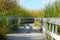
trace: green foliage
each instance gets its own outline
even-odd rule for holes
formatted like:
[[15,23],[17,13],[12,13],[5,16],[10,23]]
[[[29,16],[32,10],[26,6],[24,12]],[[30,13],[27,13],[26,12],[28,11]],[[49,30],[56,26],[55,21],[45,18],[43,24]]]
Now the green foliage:
[[[11,31],[17,30],[17,28],[19,28],[18,20],[14,19],[16,20],[11,20],[10,19],[9,24]],[[15,26],[10,26],[13,24]]]
[[60,8],[59,10],[60,6],[59,7],[60,2],[57,1],[52,4],[49,4],[46,6],[45,15],[44,17],[49,18],[58,18],[60,15],[59,16],[60,11],[59,13]]
[[[25,9],[19,5],[18,5],[16,1],[12,2],[14,1],[10,2],[7,2],[7,0],[2,0],[4,1],[0,0],[1,3],[0,8],[0,14],[1,18],[0,22],[1,20],[0,25],[0,32],[1,30],[0,34],[4,35],[9,32],[11,28],[7,26],[7,21],[8,21],[6,16],[13,16],[26,17],[31,17],[31,15],[27,13],[29,13],[29,11]],[[17,28],[16,22],[17,23],[15,19],[12,23],[15,23],[16,26],[14,26],[14,29]]]
[[60,25],[59,24],[57,30],[58,30],[57,34],[60,35]]
[[6,35],[4,34],[8,33],[9,28],[7,24],[8,19],[7,21],[7,16],[3,14],[0,13],[0,34],[2,35]]

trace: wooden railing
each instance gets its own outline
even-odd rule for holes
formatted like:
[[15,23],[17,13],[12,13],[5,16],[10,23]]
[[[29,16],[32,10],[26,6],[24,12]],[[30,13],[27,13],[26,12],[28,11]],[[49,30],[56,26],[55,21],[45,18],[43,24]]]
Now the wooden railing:
[[[55,19],[55,18],[42,18],[41,22],[42,21],[42,28],[43,28],[43,33],[45,38],[46,37],[46,34],[50,35],[52,37],[51,40],[60,40],[60,36],[59,35],[57,35],[57,28],[58,26],[57,25],[60,25],[60,19],[58,18]],[[51,28],[51,31],[50,31],[44,27],[50,27],[51,26],[52,28]],[[46,26],[45,24],[47,24]],[[51,25],[49,26],[49,25]]]

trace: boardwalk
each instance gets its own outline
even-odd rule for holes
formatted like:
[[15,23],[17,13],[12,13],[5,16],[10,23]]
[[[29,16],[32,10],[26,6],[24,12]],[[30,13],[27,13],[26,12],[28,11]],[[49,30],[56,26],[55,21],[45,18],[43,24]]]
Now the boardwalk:
[[[8,40],[45,40],[45,39],[42,34],[41,32],[40,34],[40,30],[37,28],[35,28],[31,26],[27,27],[25,26],[24,28],[18,29],[15,33],[9,34],[7,34],[7,36]],[[30,27],[30,28],[29,29],[29,27]]]

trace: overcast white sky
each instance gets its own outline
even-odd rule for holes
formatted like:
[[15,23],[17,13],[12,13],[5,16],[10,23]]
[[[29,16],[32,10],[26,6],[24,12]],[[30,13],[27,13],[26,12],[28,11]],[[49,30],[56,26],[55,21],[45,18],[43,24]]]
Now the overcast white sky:
[[19,4],[27,8],[28,9],[40,9],[45,7],[45,4],[46,6],[49,2],[50,1],[50,3],[55,2],[53,0],[20,0],[20,3]]

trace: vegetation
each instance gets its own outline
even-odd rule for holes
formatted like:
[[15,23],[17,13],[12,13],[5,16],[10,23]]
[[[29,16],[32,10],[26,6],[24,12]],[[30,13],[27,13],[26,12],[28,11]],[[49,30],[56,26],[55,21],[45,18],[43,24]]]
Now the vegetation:
[[[9,25],[7,25],[8,23],[7,21],[10,21],[7,19],[7,16],[32,17],[31,14],[28,15],[28,13],[30,13],[29,11],[19,6],[17,3],[16,0],[13,1],[14,0],[8,1],[8,0],[0,0],[0,3],[1,5],[0,5],[0,37],[4,38],[7,33],[9,33],[11,30],[10,30],[11,29]],[[13,20],[12,24],[16,24],[17,22],[16,22],[17,20]],[[13,26],[13,29],[16,29],[17,28],[17,24],[16,27],[15,26]],[[3,35],[1,36],[1,35]],[[12,20],[11,20],[12,21]],[[3,37],[2,36],[3,36]]]
[[9,28],[7,22],[8,24],[7,16],[2,13],[1,15],[0,13],[0,39],[4,40],[5,36],[9,31]]
[[[47,4],[46,9],[39,10],[41,9],[37,10],[30,10],[26,9],[23,7],[19,5],[18,4],[16,0],[12,1],[14,0],[9,1],[11,0],[7,1],[9,0],[0,0],[0,38],[2,34],[4,36],[8,33],[9,33],[11,28],[10,27],[8,24],[8,20],[10,23],[11,24],[13,24],[17,26],[13,26],[13,29],[15,29],[19,26],[17,25],[15,24],[19,21],[15,20],[10,20],[10,22],[7,18],[7,16],[21,17],[32,17],[35,18],[33,17],[40,18],[44,18],[42,17],[49,18],[59,18],[60,16],[60,1],[57,1],[52,4],[48,3],[48,6]],[[36,26],[37,25],[39,24],[39,21],[35,21]],[[58,30],[60,29],[59,27]],[[53,15],[52,16],[52,14],[53,14]],[[24,21],[25,21],[25,20],[24,19]],[[21,20],[21,22],[22,22],[22,21]],[[36,23],[37,23],[38,24],[36,24]],[[51,28],[50,27],[50,29],[51,29]],[[59,30],[59,32],[60,32],[60,31]]]
[[[59,0],[57,1],[56,1],[52,4],[49,3],[46,7],[45,12],[45,16],[43,17],[50,18],[60,18],[60,0]],[[60,28],[58,24],[58,35],[60,35],[60,30],[59,32]],[[51,32],[51,27],[50,30]]]
[[59,24],[57,30],[58,30],[57,34],[60,35],[60,25]]
[[[45,14],[45,16],[43,17],[50,18],[59,18],[60,17],[59,12],[60,14],[60,4],[59,6],[60,2],[60,1],[56,1],[52,4],[49,3],[46,7]],[[52,16],[52,14],[53,14],[53,15]]]

